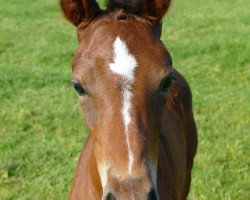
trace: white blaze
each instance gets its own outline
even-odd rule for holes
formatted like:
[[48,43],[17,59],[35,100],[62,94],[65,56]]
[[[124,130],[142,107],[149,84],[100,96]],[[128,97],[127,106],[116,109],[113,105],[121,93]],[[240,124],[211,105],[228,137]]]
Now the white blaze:
[[126,138],[126,142],[128,150],[128,170],[130,174],[131,174],[133,163],[134,158],[130,143],[128,129],[131,122],[131,99],[133,95],[131,91],[131,87],[134,82],[134,71],[137,66],[137,62],[135,58],[129,51],[125,42],[120,39],[118,36],[115,41],[113,46],[114,48],[114,56],[113,63],[109,64],[110,69],[115,73],[119,75],[123,78],[125,82],[123,90],[123,106],[121,112],[122,113],[125,130]]
[[134,56],[130,54],[128,49],[126,43],[122,41],[119,37],[117,37],[114,43],[114,57],[113,64],[112,62],[109,66],[112,71],[122,76],[132,83],[133,83],[134,77],[134,69],[136,68],[137,64],[137,62]]

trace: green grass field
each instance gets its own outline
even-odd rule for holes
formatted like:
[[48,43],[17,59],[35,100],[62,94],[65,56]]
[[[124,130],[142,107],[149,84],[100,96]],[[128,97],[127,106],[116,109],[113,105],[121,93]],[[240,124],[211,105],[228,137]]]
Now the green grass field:
[[[56,0],[45,0],[41,1],[27,0],[23,1],[15,0],[8,1],[0,0],[0,199],[51,199],[55,200],[66,199],[82,145],[87,135],[77,97],[71,86],[71,62],[77,43],[75,29],[63,19]],[[189,82],[192,87],[194,111],[199,133],[199,147],[194,167],[190,199],[197,200],[215,200],[219,199],[234,200],[245,200],[250,199],[250,92],[250,0],[194,0],[190,1],[174,0],[170,11],[165,19],[164,30],[162,38],[172,55],[175,68],[181,72]]]

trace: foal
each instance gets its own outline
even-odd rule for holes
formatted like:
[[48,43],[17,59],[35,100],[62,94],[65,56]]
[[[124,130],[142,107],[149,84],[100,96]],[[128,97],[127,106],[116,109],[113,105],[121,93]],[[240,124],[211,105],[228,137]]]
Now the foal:
[[189,191],[192,167],[197,145],[197,133],[192,111],[192,101],[190,89],[186,81],[172,66],[171,56],[161,41],[161,21],[170,4],[170,0],[108,0],[106,10],[101,10],[95,0],[61,0],[60,4],[66,18],[77,27],[79,46],[75,53],[73,64],[73,85],[78,94],[81,105],[83,109],[87,126],[90,133],[81,154],[69,198],[73,200],[158,200],[176,200],[186,199]]

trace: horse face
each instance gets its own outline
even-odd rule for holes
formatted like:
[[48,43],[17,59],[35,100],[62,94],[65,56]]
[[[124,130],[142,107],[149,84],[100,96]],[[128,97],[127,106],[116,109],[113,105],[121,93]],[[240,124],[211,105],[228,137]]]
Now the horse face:
[[104,191],[111,191],[116,194],[116,198],[123,199],[129,194],[133,195],[138,199],[146,199],[151,190],[155,192],[156,182],[157,156],[158,145],[157,144],[161,126],[161,113],[164,109],[167,98],[168,89],[171,83],[171,60],[167,51],[159,39],[155,38],[148,23],[139,21],[134,17],[130,16],[130,21],[115,21],[109,24],[107,19],[103,19],[103,23],[98,21],[97,24],[90,25],[81,36],[80,46],[76,53],[73,66],[73,81],[79,97],[90,133],[94,139],[95,154],[102,185]]
[[83,110],[87,126],[93,140],[93,148],[102,187],[103,191],[103,199],[117,199],[121,200],[130,199],[158,199],[156,188],[156,184],[158,155],[158,138],[161,128],[161,114],[164,110],[167,99],[168,91],[172,81],[171,74],[171,59],[169,54],[159,38],[160,37],[159,24],[157,26],[144,18],[119,9],[104,15],[100,15],[89,24],[73,22],[78,28],[78,33],[79,47],[76,52],[73,64],[73,83],[75,88],[78,93]]

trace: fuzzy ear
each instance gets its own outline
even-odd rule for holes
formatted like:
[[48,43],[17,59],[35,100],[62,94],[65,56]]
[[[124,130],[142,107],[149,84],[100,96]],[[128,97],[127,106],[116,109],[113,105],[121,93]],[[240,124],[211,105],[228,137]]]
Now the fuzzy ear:
[[145,12],[147,14],[151,16],[155,17],[159,19],[162,19],[168,10],[170,6],[171,2],[171,0],[144,0]]
[[64,14],[65,18],[76,26],[77,26],[84,20],[91,20],[96,16],[99,11],[100,13],[100,8],[98,4],[95,0],[60,0],[60,5]]

